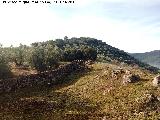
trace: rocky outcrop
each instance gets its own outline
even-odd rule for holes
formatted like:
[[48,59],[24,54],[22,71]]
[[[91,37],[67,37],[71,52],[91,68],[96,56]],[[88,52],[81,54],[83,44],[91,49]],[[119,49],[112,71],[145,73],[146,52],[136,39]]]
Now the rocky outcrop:
[[112,78],[116,78],[120,77],[120,75],[124,73],[124,70],[121,68],[117,69],[116,69],[111,72],[111,74]]
[[130,83],[134,83],[140,81],[140,76],[138,75],[133,74],[129,71],[127,70],[125,74],[123,76],[123,84]]
[[30,87],[40,85],[45,86],[49,86],[53,84],[55,84],[62,83],[67,76],[75,72],[81,72],[85,70],[87,68],[84,61],[80,60],[77,60],[65,65],[59,67],[58,69],[44,72],[36,74],[34,74],[26,76],[22,76],[15,79],[11,79],[5,80],[0,81],[0,93],[6,92],[15,91],[18,89],[26,87]]
[[159,75],[157,76],[156,76],[152,82],[154,87],[155,85],[156,87],[160,86],[160,75]]

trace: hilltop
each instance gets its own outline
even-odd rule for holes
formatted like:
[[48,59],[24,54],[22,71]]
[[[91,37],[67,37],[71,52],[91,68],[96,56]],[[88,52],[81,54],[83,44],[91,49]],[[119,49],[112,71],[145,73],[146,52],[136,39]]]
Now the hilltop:
[[[19,47],[12,47],[14,46],[3,48],[2,46],[0,49],[2,58],[0,59],[1,64],[6,68],[7,68],[7,64],[6,66],[5,63],[13,63],[17,65],[18,66],[29,66],[38,70],[39,71],[44,71],[48,69],[53,69],[57,67],[58,67],[59,63],[62,62],[70,62],[74,60],[95,60],[99,62],[103,62],[108,63],[106,62],[116,63],[127,64],[133,66],[138,66],[151,71],[156,72],[158,71],[158,69],[146,63],[141,62],[122,50],[120,50],[107,44],[101,40],[98,40],[94,38],[84,37],[76,38],[74,37],[69,39],[68,37],[64,37],[64,39],[58,39],[41,42],[36,42],[31,44],[31,46],[22,45],[21,43]],[[5,69],[6,73],[2,70],[3,74],[8,74],[10,72]],[[1,73],[0,72],[0,77],[2,77]]]
[[[34,46],[37,46],[38,44],[44,46],[48,46],[46,45],[50,44],[56,48],[54,49],[58,49],[57,50],[62,52],[63,53],[62,51],[66,51],[68,53],[74,53],[75,48],[77,50],[82,49],[86,47],[93,48],[97,53],[97,57],[96,61],[103,62],[109,62],[126,64],[134,66],[138,65],[139,66],[149,70],[155,71],[159,70],[155,67],[153,67],[146,63],[141,62],[122,50],[119,49],[114,47],[107,44],[101,40],[98,40],[94,38],[86,37],[82,37],[78,38],[74,37],[69,39],[67,36],[66,38],[62,39],[57,39],[44,42],[39,42],[31,44]],[[71,54],[69,56],[73,58],[76,57]]]
[[143,53],[136,53],[130,54],[130,55],[143,62],[155,67],[160,68],[160,50],[156,50],[154,51]]

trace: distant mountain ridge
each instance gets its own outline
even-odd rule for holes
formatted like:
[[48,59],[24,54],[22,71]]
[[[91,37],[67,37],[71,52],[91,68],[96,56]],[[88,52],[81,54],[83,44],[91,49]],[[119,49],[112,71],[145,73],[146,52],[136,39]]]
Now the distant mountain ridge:
[[131,55],[137,59],[143,62],[158,68],[160,68],[160,50],[154,50],[154,51],[142,53],[134,53],[129,55]]

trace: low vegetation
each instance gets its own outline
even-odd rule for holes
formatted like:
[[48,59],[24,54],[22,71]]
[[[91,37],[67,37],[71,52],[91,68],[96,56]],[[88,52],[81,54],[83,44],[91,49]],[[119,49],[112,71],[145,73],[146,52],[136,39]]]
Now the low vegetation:
[[[1,118],[6,119],[14,120],[21,119],[19,120],[26,119],[40,120],[44,119],[59,120],[64,119],[69,120],[73,119],[78,120],[100,120],[105,118],[108,119],[131,119],[135,120],[144,119],[150,119],[159,120],[160,116],[159,112],[160,102],[158,99],[160,93],[160,89],[156,87],[152,86],[152,78],[156,75],[148,71],[127,66],[118,66],[113,64],[103,63],[98,63],[89,66],[91,70],[87,72],[76,73],[72,74],[65,78],[64,82],[60,84],[47,87],[40,88],[37,86],[35,86],[30,89],[22,89],[15,92],[11,92],[6,94],[2,94],[0,98],[1,102],[0,113]],[[117,74],[117,76],[112,76],[112,73],[120,69],[124,71],[128,69],[131,73],[140,75],[140,81],[133,83],[123,84],[123,78],[124,72]]]
[[[160,88],[157,86],[153,86],[152,80],[157,75],[158,69],[137,60],[123,51],[108,45],[99,40],[92,38],[70,38],[66,37],[63,39],[59,39],[42,42],[34,43],[30,46],[21,45],[18,47],[9,47],[7,48],[1,47],[0,78],[0,119],[5,120],[108,120],[106,119],[113,120],[117,119],[128,120],[160,120]],[[13,83],[12,87],[9,86]]]
[[11,72],[7,62],[6,59],[4,51],[2,47],[0,47],[0,78],[5,79],[3,78],[8,78],[6,76],[10,77],[11,76]]
[[3,52],[2,52],[5,56],[5,62],[8,63],[15,63],[17,67],[18,66],[30,67],[35,69],[40,72],[47,70],[53,69],[58,67],[60,62],[70,62],[76,60],[95,60],[101,62],[107,62],[127,64],[134,66],[139,66],[157,73],[158,69],[147,64],[145,64],[137,60],[133,57],[129,55],[125,52],[109,45],[99,40],[92,38],[87,37],[73,38],[69,39],[68,37],[64,37],[64,39],[48,40],[50,41],[32,43],[31,46],[22,45],[21,43],[19,47],[12,47],[14,46],[8,47],[2,47],[1,45],[1,49],[3,49]]

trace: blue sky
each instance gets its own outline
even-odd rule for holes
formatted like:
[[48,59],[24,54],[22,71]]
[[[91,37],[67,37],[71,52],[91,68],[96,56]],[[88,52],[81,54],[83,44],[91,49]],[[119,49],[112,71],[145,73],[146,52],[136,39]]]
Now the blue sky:
[[96,0],[75,0],[75,4],[53,4],[49,5],[45,4],[30,4],[24,5],[19,3],[15,4],[4,4],[0,3],[0,42],[5,46],[10,46],[11,44],[15,46],[20,44],[20,43],[29,45],[30,43],[38,41],[44,41],[57,38],[63,38],[64,36],[73,37],[82,37],[80,36],[89,37],[93,37],[102,40],[111,45],[127,52],[145,52],[155,50],[159,50],[160,40],[160,14],[159,16],[160,8],[160,0]]

